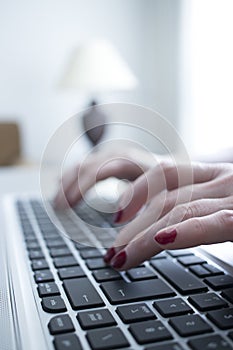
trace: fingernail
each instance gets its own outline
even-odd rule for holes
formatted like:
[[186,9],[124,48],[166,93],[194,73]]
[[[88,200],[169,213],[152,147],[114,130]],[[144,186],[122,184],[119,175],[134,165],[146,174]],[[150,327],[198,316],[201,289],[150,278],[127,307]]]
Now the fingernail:
[[121,219],[123,212],[123,210],[120,210],[116,212],[113,219],[114,223],[118,223]]
[[116,253],[115,249],[112,247],[108,249],[106,254],[105,255],[103,259],[104,259],[105,263],[109,263],[110,261]]
[[168,232],[169,231],[164,231],[159,233],[155,235],[154,239],[160,244],[164,245],[169,243],[173,243],[175,241],[177,234],[177,233],[176,229],[172,229],[172,230]]
[[124,251],[122,251],[118,253],[114,258],[111,264],[112,267],[116,269],[117,269],[121,268],[124,264],[126,260],[126,252]]

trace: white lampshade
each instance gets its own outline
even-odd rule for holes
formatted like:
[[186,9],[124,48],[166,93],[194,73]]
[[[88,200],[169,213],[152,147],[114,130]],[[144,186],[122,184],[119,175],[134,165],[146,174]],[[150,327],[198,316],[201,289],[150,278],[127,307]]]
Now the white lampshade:
[[95,41],[81,45],[74,51],[60,85],[64,88],[72,88],[77,89],[83,92],[94,93],[122,90],[130,90],[136,87],[138,83],[136,78],[125,61],[123,59],[119,53],[110,42],[103,40],[95,40]]

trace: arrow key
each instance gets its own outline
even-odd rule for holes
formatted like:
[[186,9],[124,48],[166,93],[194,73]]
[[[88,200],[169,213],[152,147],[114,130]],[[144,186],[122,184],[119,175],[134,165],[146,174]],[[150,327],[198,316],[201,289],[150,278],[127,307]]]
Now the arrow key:
[[147,320],[151,319],[155,319],[156,317],[155,315],[145,303],[138,303],[136,304],[121,306],[117,307],[116,311],[124,323],[128,323],[133,322]]
[[167,317],[176,316],[186,314],[193,313],[193,311],[191,307],[183,300],[180,298],[171,298],[173,299],[169,299],[157,301],[153,303],[153,306],[159,311],[162,316]]
[[202,318],[198,315],[187,315],[183,316],[179,316],[171,318],[169,322],[172,327],[183,337],[201,334],[207,333],[213,331],[211,327],[205,322],[203,318]]
[[212,311],[208,313],[207,312],[207,317],[213,322],[221,329],[232,329],[233,327],[233,306],[232,308],[224,309],[216,311]]

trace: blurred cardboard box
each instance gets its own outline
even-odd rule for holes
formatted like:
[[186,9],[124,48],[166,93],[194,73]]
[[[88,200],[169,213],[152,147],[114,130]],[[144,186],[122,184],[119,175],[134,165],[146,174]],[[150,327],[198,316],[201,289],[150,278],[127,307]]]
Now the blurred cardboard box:
[[1,166],[14,164],[19,160],[20,154],[20,135],[19,128],[17,124],[18,123],[8,122],[0,122],[0,164]]

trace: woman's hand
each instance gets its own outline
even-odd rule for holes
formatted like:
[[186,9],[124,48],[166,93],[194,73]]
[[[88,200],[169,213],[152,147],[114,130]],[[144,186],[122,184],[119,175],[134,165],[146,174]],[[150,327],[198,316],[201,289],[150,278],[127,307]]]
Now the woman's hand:
[[162,158],[154,155],[142,150],[131,148],[127,145],[119,149],[119,143],[115,149],[104,149],[97,152],[90,153],[90,154],[84,161],[65,173],[60,182],[58,190],[54,200],[54,205],[56,209],[63,209],[76,204],[85,194],[91,187],[99,181],[106,179],[113,176],[122,179],[126,179],[132,181],[145,172],[151,167],[155,166]]
[[123,195],[119,204],[118,223],[122,223],[133,218],[140,208],[144,208],[132,221],[123,227],[114,244],[108,251],[105,257],[105,261],[115,268],[121,270],[126,270],[136,266],[165,249],[176,249],[192,247],[203,244],[217,243],[227,241],[233,241],[233,165],[225,163],[214,164],[194,163],[187,165],[176,166],[170,162],[162,162],[137,178],[133,184]]

